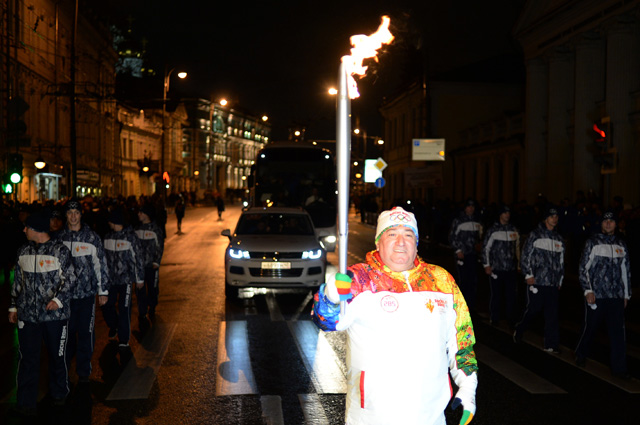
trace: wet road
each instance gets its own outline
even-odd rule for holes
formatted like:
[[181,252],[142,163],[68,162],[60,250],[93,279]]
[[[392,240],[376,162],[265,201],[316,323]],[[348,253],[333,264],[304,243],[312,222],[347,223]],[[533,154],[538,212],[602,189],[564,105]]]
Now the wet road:
[[[134,308],[132,324],[131,356],[122,356],[107,338],[107,329],[98,310],[96,325],[96,344],[91,382],[84,386],[76,385],[77,377],[71,372],[72,392],[65,409],[60,411],[47,408],[46,385],[42,380],[38,423],[147,424],[343,424],[345,380],[345,350],[343,333],[319,333],[309,319],[312,294],[308,291],[271,291],[231,303],[224,298],[224,254],[227,238],[219,235],[223,228],[234,228],[240,209],[230,205],[219,222],[215,208],[193,208],[187,210],[182,234],[176,234],[175,217],[170,217],[160,276],[160,303],[153,323],[140,325]],[[581,305],[572,300],[575,291],[570,278],[563,289],[562,314],[562,354],[553,356],[542,351],[539,328],[528,333],[522,345],[514,345],[507,324],[491,327],[486,319],[487,294],[485,280],[480,278],[479,312],[474,322],[478,341],[476,348],[480,367],[476,424],[638,423],[633,411],[640,401],[640,348],[636,306],[631,302],[628,313],[629,363],[635,380],[622,381],[611,378],[607,366],[606,338],[602,336],[595,350],[596,361],[589,361],[585,370],[573,365],[572,351],[580,333]],[[3,322],[0,326],[2,342],[0,352],[1,369],[0,423],[22,423],[7,412],[15,400],[15,329]],[[367,250],[373,248],[373,228],[355,220],[350,223],[350,247],[349,264],[362,260]],[[430,261],[452,270],[451,257],[446,250],[432,247],[421,252]],[[447,423],[456,423],[460,413],[447,411]],[[338,264],[334,253],[329,262]]]

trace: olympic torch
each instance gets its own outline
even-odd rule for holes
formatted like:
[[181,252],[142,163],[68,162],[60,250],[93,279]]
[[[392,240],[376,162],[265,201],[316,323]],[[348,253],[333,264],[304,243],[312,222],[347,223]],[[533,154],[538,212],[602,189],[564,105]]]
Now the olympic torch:
[[[338,190],[339,274],[346,274],[348,245],[349,175],[349,170],[351,146],[351,99],[358,97],[357,83],[352,75],[356,74],[362,76],[366,74],[367,66],[362,65],[363,60],[367,58],[376,58],[377,52],[384,44],[390,44],[394,37],[388,29],[390,21],[389,16],[383,16],[381,25],[375,33],[369,36],[361,35],[355,35],[349,38],[352,46],[351,55],[343,56],[340,63],[338,79],[339,83],[337,100],[336,125],[337,174]],[[345,314],[347,301],[343,299],[350,293],[350,285],[338,279],[336,285],[341,296],[340,307],[340,316]]]

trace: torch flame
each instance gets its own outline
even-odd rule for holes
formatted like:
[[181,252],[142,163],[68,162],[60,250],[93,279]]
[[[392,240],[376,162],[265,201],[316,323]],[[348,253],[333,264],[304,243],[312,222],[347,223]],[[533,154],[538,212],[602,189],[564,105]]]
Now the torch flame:
[[347,69],[348,79],[348,88],[349,98],[352,99],[359,97],[359,93],[357,88],[357,84],[353,76],[355,74],[362,76],[366,75],[367,66],[362,65],[364,59],[371,58],[376,58],[377,52],[384,44],[389,44],[393,41],[394,37],[388,29],[390,21],[389,16],[382,16],[382,22],[377,31],[369,36],[361,35],[355,35],[350,38],[351,46],[351,55],[343,56],[342,61],[345,65]]

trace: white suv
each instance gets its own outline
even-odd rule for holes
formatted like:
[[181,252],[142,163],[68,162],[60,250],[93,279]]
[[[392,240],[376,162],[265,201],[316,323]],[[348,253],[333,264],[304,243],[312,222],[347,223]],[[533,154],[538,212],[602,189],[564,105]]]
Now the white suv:
[[239,288],[317,288],[325,279],[326,253],[319,242],[318,236],[308,213],[302,209],[290,208],[267,208],[253,207],[242,212],[233,235],[228,228],[220,232],[231,239],[225,253],[225,293],[228,298],[237,298]]

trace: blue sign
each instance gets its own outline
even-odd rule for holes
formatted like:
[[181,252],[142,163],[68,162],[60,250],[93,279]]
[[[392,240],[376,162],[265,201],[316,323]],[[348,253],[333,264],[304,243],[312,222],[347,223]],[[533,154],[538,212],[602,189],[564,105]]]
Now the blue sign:
[[374,183],[377,188],[381,188],[384,187],[386,182],[384,178],[380,177],[375,180],[375,183]]

